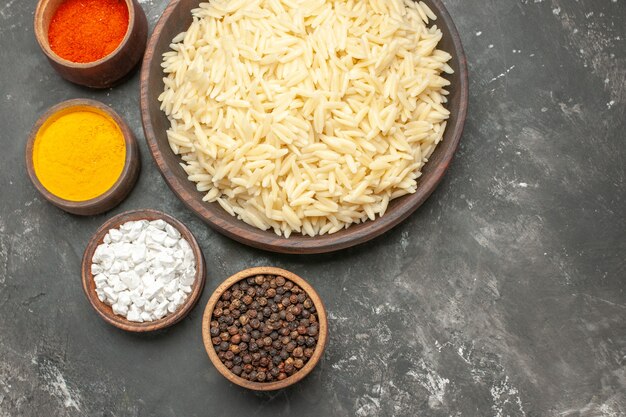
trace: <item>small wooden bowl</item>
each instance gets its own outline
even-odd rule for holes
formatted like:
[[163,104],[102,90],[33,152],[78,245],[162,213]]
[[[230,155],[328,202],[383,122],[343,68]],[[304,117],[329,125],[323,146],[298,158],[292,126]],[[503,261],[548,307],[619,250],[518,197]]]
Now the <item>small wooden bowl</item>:
[[[139,147],[131,130],[124,120],[114,111],[109,107],[98,101],[86,99],[74,99],[62,102],[48,109],[36,122],[30,134],[27,142],[25,156],[27,171],[32,183],[44,198],[56,206],[70,213],[78,215],[93,215],[102,213],[111,209],[121,203],[135,185],[140,169]],[[47,190],[39,180],[35,172],[33,160],[33,150],[38,131],[49,118],[61,111],[65,111],[74,107],[81,108],[86,107],[101,112],[112,118],[119,126],[123,134],[126,148],[126,154],[124,167],[118,179],[110,189],[98,197],[83,201],[71,201],[60,198]]]
[[[147,209],[129,211],[119,214],[105,222],[95,233],[88,243],[82,259],[82,281],[83,289],[89,301],[96,311],[106,322],[121,329],[132,332],[148,332],[163,329],[173,325],[183,319],[192,309],[200,298],[206,279],[206,267],[202,251],[191,231],[182,223],[168,214],[156,210]],[[129,321],[124,317],[113,313],[111,306],[100,301],[95,291],[96,287],[91,269],[92,260],[95,250],[103,241],[104,237],[110,229],[117,228],[123,224],[130,221],[146,220],[150,221],[162,219],[176,228],[187,241],[191,247],[196,261],[196,275],[192,290],[185,301],[177,311],[155,321],[139,323]]]
[[127,32],[120,44],[112,53],[96,61],[85,63],[77,63],[62,58],[51,50],[48,39],[48,29],[55,11],[64,0],[39,0],[35,13],[34,22],[34,29],[36,38],[42,50],[47,57],[52,67],[58,72],[60,76],[73,83],[93,88],[108,88],[118,83],[135,68],[137,68],[145,50],[148,32],[148,23],[145,13],[137,0],[125,0],[129,11],[129,24]]
[[157,166],[169,187],[180,200],[215,230],[237,241],[258,248],[281,253],[304,254],[330,252],[361,244],[383,234],[403,221],[425,202],[441,181],[449,166],[460,141],[468,108],[468,72],[466,58],[459,35],[452,19],[441,0],[423,0],[439,18],[433,23],[442,30],[443,36],[438,48],[453,54],[449,64],[455,73],[446,77],[453,83],[447,88],[449,92],[447,105],[450,115],[443,140],[437,147],[424,167],[415,193],[391,201],[385,214],[375,220],[353,225],[334,234],[311,237],[295,233],[288,238],[277,236],[271,229],[264,231],[249,225],[227,213],[218,203],[208,203],[202,200],[204,193],[198,192],[195,183],[188,180],[188,175],[180,165],[181,158],[173,152],[168,142],[167,133],[170,123],[166,115],[160,108],[158,97],[164,90],[162,59],[163,53],[170,50],[171,41],[178,34],[187,30],[192,21],[191,10],[198,7],[199,0],[172,0],[163,13],[150,38],[141,72],[141,110],[145,137]]
[[[283,269],[274,267],[256,267],[241,271],[225,280],[213,293],[208,302],[204,312],[202,324],[202,335],[205,348],[212,363],[223,376],[231,382],[245,388],[258,391],[270,391],[285,388],[294,384],[301,380],[310,373],[320,360],[328,340],[328,322],[325,308],[318,294],[304,279],[293,273]],[[265,382],[251,382],[232,373],[221,361],[218,357],[211,341],[210,324],[214,309],[216,304],[224,292],[237,282],[255,275],[273,275],[282,276],[302,288],[313,302],[317,313],[319,324],[319,338],[313,354],[304,367],[289,377],[281,381]]]

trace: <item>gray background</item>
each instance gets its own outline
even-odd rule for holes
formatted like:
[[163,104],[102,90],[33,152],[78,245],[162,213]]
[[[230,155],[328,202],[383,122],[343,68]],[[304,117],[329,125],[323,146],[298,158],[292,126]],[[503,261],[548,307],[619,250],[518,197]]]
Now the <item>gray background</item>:
[[[448,174],[431,198],[405,223],[375,241],[353,249],[322,256],[283,256],[251,249],[212,232],[174,197],[160,176],[146,148],[140,123],[138,75],[116,89],[98,92],[64,83],[48,65],[34,38],[32,24],[35,0],[8,0],[0,4],[0,143],[0,416],[255,416],[622,416],[626,414],[625,173],[626,157],[626,0],[444,0],[456,22],[468,54],[471,81],[469,118],[460,148]],[[229,384],[211,365],[202,345],[200,326],[203,308],[213,289],[225,278],[243,268],[270,264],[290,269],[311,281],[326,302],[330,316],[330,342],[322,362],[308,378],[294,388],[270,394],[255,394]],[[81,290],[79,270],[81,255],[90,236],[105,219],[124,210],[150,207],[170,212],[192,228],[204,251],[208,266],[208,281],[200,303],[184,321],[164,332],[141,336],[124,333],[106,324],[94,313]],[[101,217],[81,218],[69,215],[44,202],[28,181],[23,160],[26,135],[39,114],[58,101],[78,97],[97,98],[123,114],[140,140],[143,168],[137,187],[122,205]],[[164,0],[142,1],[152,27],[167,4]]]

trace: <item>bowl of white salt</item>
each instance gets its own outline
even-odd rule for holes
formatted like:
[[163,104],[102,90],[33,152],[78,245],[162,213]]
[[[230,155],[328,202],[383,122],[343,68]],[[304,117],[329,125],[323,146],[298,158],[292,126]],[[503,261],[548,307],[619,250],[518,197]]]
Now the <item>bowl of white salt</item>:
[[206,280],[206,268],[202,252],[194,236],[184,224],[171,216],[159,211],[147,209],[124,212],[106,221],[95,233],[88,244],[82,259],[82,281],[85,294],[97,313],[108,323],[123,330],[134,332],[147,332],[166,328],[182,320],[194,307],[201,295]]

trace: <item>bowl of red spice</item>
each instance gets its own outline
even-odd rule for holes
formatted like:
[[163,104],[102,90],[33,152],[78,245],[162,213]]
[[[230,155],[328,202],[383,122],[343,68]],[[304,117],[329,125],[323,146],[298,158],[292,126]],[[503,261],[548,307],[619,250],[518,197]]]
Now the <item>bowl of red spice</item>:
[[51,65],[63,78],[74,83],[93,88],[107,88],[117,84],[138,67],[146,47],[148,28],[146,15],[137,0],[40,0],[36,8],[34,22],[36,39]]
[[327,342],[328,326],[325,308],[318,294],[304,279],[289,271],[273,267],[257,267],[242,271],[230,277],[217,288],[208,301],[203,317],[202,332],[205,348],[212,363],[223,376],[231,382],[248,389],[259,391],[268,391],[281,389],[297,383],[310,373],[320,360]]

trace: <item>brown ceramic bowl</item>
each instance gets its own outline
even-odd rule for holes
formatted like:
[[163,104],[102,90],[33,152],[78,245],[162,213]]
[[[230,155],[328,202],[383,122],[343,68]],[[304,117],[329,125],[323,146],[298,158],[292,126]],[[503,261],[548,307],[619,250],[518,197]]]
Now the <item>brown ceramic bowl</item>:
[[[231,382],[248,389],[259,391],[270,391],[285,388],[294,384],[301,380],[310,373],[320,360],[328,340],[328,326],[326,310],[318,294],[305,280],[293,273],[283,269],[272,267],[256,267],[241,271],[225,280],[214,292],[210,298],[205,309],[202,324],[202,335],[205,348],[212,363],[223,376]],[[313,302],[318,316],[319,324],[319,338],[313,355],[303,368],[281,381],[263,382],[252,382],[236,375],[227,368],[218,357],[211,341],[210,324],[215,306],[224,292],[237,282],[255,275],[273,275],[282,276],[302,288]]]
[[139,63],[145,50],[147,40],[148,26],[146,15],[137,0],[125,0],[129,11],[129,26],[126,34],[118,47],[108,55],[96,61],[85,63],[76,63],[62,58],[51,50],[48,39],[48,29],[55,11],[64,0],[39,0],[35,13],[34,22],[34,29],[36,38],[42,50],[47,57],[52,67],[65,79],[77,84],[93,88],[108,88],[123,80]]
[[[83,289],[89,301],[100,317],[110,324],[121,329],[132,332],[148,332],[163,329],[175,324],[184,318],[192,309],[200,298],[206,279],[206,267],[202,251],[190,230],[181,222],[169,215],[159,211],[147,209],[141,210],[128,211],[115,216],[104,223],[96,232],[90,240],[83,255],[82,264],[82,281]],[[95,284],[91,270],[92,258],[96,249],[103,241],[104,237],[110,229],[116,228],[129,221],[162,219],[177,229],[190,245],[194,254],[196,263],[196,274],[191,293],[177,311],[155,321],[139,323],[129,321],[124,317],[113,313],[111,306],[100,301],[95,291]]]
[[196,190],[196,185],[187,179],[187,175],[180,165],[180,157],[174,154],[169,145],[166,132],[170,125],[167,117],[160,109],[158,98],[163,90],[162,54],[168,50],[172,39],[181,32],[186,31],[192,20],[190,10],[198,6],[199,0],[172,0],[157,23],[148,45],[141,74],[141,110],[145,135],[154,160],[170,188],[186,205],[215,230],[242,243],[255,247],[276,252],[289,253],[317,253],[330,252],[363,243],[384,233],[403,221],[428,198],[440,182],[446,172],[460,141],[466,116],[468,103],[468,75],[466,59],[458,32],[448,12],[440,0],[423,0],[438,17],[435,23],[443,32],[443,38],[438,47],[452,54],[450,65],[455,73],[448,77],[451,82],[447,106],[451,113],[443,140],[437,147],[422,172],[416,193],[392,200],[385,215],[375,220],[357,224],[334,234],[312,237],[294,233],[288,238],[279,237],[271,230],[263,231],[253,227],[230,215],[217,204],[202,201],[204,194]]
[[[100,102],[88,99],[74,99],[62,102],[50,108],[38,119],[30,133],[26,146],[25,159],[27,170],[32,183],[44,198],[56,206],[70,213],[78,215],[94,215],[108,211],[122,202],[135,185],[140,169],[139,149],[135,137],[125,121],[111,108]],[[37,134],[48,119],[59,112],[66,111],[71,111],[72,108],[87,108],[106,115],[113,119],[119,126],[123,134],[126,147],[126,155],[124,167],[118,179],[110,189],[100,196],[84,201],[71,201],[60,198],[48,191],[39,180],[35,172],[32,155]]]

